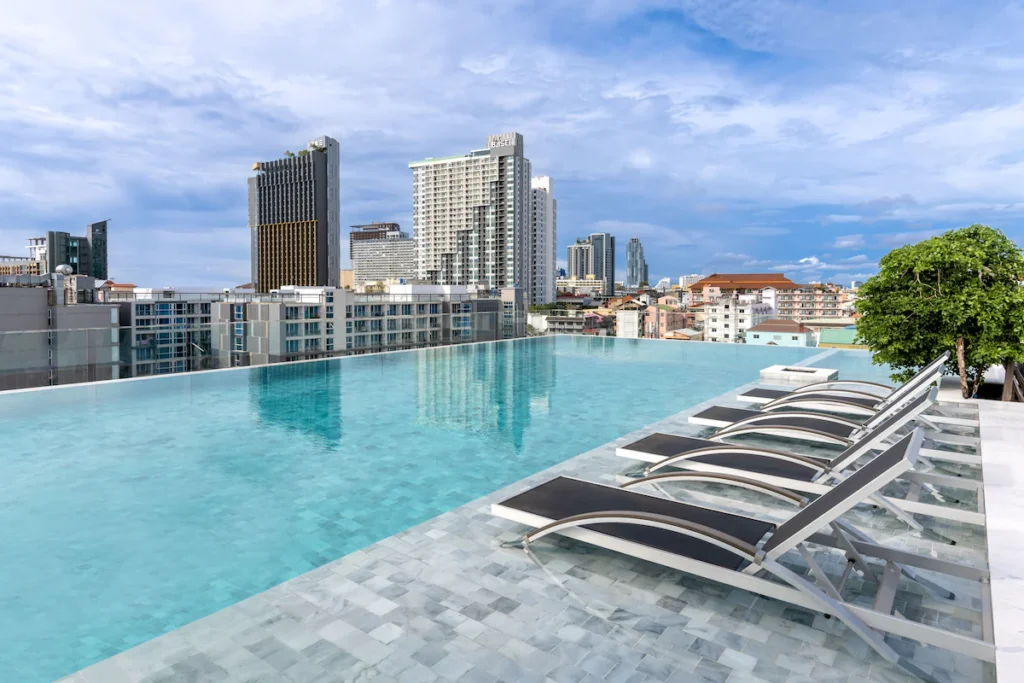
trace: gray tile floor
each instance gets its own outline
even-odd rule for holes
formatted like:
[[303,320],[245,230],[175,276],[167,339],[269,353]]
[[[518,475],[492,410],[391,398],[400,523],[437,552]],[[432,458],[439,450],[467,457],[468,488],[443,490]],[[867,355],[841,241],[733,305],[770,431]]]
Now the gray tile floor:
[[[916,681],[883,661],[840,624],[812,612],[563,539],[536,544],[534,557],[501,544],[516,539],[523,528],[489,515],[489,505],[559,473],[612,483],[631,463],[614,455],[614,448],[654,431],[698,433],[685,419],[702,405],[617,440],[95,665],[62,680],[66,683],[151,683],[229,681],[315,683],[334,681],[397,681],[401,683],[527,681],[638,683],[645,681],[709,681],[721,683],[824,681]],[[925,541],[875,509],[854,510],[851,520],[884,542],[983,566],[986,552],[984,534],[968,526],[944,523],[936,528],[960,541],[956,547]],[[959,585],[955,604],[939,604],[904,581],[897,606],[906,616],[977,635],[980,631],[979,596]],[[942,681],[995,681],[994,668],[972,659],[891,637],[889,643]],[[729,507],[767,516],[786,514],[763,501],[730,495]],[[708,504],[724,493],[710,486],[671,493]],[[822,552],[818,558],[833,570],[843,562]],[[873,589],[853,580],[848,591]],[[795,553],[791,568],[807,571]]]

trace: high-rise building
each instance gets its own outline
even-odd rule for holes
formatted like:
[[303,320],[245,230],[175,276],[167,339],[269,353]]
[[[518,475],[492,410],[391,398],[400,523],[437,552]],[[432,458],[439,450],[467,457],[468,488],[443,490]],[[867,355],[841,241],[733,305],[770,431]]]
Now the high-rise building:
[[705,278],[700,274],[691,274],[687,275],[679,276],[679,285],[680,289],[689,289],[690,286]]
[[337,141],[323,135],[310,142],[308,147],[297,154],[287,153],[285,158],[253,164],[253,170],[258,173],[249,179],[249,225],[251,232],[251,265],[253,286],[257,292],[267,292],[287,285],[337,287],[340,265],[340,233],[339,146]]
[[556,271],[557,203],[553,196],[552,180],[549,176],[532,177],[531,184],[531,259],[532,279],[530,287],[532,305],[551,303],[555,301],[556,294],[555,287]]
[[401,231],[397,223],[375,223],[367,225],[355,225],[350,236],[350,256],[353,272],[353,285],[361,285],[368,283],[415,279],[416,273],[415,242],[407,234]]
[[75,275],[84,275],[103,280],[108,278],[107,255],[107,220],[86,225],[86,236],[72,236],[69,232],[49,231],[42,237],[30,238],[28,248],[30,252],[29,260],[44,263],[44,273],[55,273],[58,265],[70,265]]
[[607,233],[594,233],[589,236],[589,240],[593,248],[593,275],[605,282],[605,295],[610,296],[614,294],[615,282],[615,237]]
[[576,242],[568,247],[567,271],[566,278],[581,280],[586,279],[588,275],[594,275],[593,264],[593,248],[589,241],[577,238]]
[[625,283],[627,288],[636,288],[642,283],[649,283],[648,265],[644,257],[644,252],[643,247],[640,241],[637,237],[632,237],[627,244],[626,279]]
[[491,288],[518,287],[528,291],[531,284],[530,252],[531,218],[530,163],[524,156],[523,136],[518,133],[504,133],[487,137],[486,148],[453,157],[432,158],[408,164],[413,171],[413,235],[416,245],[418,279],[440,284],[465,285],[483,283]]

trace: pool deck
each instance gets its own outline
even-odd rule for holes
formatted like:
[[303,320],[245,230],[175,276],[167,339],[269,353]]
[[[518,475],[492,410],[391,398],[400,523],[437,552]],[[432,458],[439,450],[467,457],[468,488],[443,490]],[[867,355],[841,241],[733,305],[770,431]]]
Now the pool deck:
[[[64,683],[161,683],[206,681],[320,683],[331,681],[396,681],[400,683],[526,681],[641,683],[647,681],[710,681],[721,683],[824,681],[917,682],[885,662],[842,626],[817,614],[636,560],[565,542],[538,550],[539,565],[523,552],[500,545],[518,537],[523,528],[490,515],[489,505],[560,474],[611,483],[631,463],[615,455],[615,448],[656,431],[697,434],[687,416],[735,394],[736,390],[613,441],[60,680]],[[1024,531],[1019,530],[1024,506],[1015,482],[1024,487],[1024,464],[1017,456],[1024,438],[1024,406],[981,406],[986,501],[1000,682],[1010,681],[1024,666]],[[901,653],[931,670],[939,681],[995,681],[993,666],[896,638]],[[977,531],[968,531],[949,559],[985,563],[985,537]],[[931,544],[894,530],[897,544],[935,551]],[[866,511],[863,521],[875,530],[893,528],[878,511]]]

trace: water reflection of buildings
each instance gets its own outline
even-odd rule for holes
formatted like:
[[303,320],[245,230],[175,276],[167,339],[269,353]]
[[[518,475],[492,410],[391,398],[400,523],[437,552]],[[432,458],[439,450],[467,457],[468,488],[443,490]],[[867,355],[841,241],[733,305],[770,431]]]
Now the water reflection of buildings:
[[511,445],[515,451],[520,451],[532,415],[547,412],[555,381],[555,359],[552,352],[555,337],[503,343],[479,344],[428,350],[417,354],[417,390],[418,420],[422,424],[466,431],[487,431],[502,434],[502,444]]
[[260,422],[281,427],[314,437],[325,445],[336,445],[342,437],[342,363],[338,361],[321,361],[278,364],[255,367],[250,370],[249,389],[250,403]]

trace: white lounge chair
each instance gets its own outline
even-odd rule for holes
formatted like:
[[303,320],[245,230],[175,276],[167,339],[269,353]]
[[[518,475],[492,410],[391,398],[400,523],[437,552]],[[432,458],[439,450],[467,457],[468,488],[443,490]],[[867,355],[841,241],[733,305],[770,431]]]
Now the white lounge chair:
[[[890,647],[879,632],[887,632],[994,663],[995,651],[990,628],[979,639],[908,620],[892,612],[900,575],[910,566],[976,581],[981,591],[983,608],[990,611],[991,599],[987,571],[871,544],[849,533],[837,518],[913,466],[923,435],[917,429],[780,525],[757,519],[670,500],[612,486],[559,477],[492,506],[493,515],[535,527],[520,540],[524,550],[543,537],[555,533],[705,578],[837,617],[886,660],[927,681],[936,680]],[[852,564],[865,565],[867,556],[886,560],[872,608],[842,598],[845,580],[835,585],[818,565],[806,546],[810,541],[842,549]],[[792,549],[800,553],[809,566],[814,582],[785,567],[777,560]],[[831,534],[818,533],[825,526],[831,527]],[[749,486],[767,487],[751,480]]]

